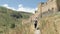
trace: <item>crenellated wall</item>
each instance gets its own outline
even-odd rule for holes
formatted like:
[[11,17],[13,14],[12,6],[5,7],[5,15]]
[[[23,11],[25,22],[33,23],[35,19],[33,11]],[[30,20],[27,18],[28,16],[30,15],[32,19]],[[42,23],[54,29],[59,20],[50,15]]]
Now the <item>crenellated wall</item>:
[[53,12],[58,11],[60,5],[60,1],[59,3],[60,0],[49,0],[48,1],[44,3],[40,3],[39,7],[40,6],[39,8],[38,6],[38,11],[40,12],[43,11],[41,12],[51,11],[55,11]]

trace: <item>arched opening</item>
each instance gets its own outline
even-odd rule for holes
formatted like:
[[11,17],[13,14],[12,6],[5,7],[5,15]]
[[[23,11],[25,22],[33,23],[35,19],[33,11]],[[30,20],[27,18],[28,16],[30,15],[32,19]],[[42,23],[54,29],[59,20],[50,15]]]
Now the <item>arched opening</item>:
[[34,25],[35,29],[37,26],[38,21],[37,20],[33,21],[35,22]]
[[52,8],[52,12],[54,9],[55,8]]

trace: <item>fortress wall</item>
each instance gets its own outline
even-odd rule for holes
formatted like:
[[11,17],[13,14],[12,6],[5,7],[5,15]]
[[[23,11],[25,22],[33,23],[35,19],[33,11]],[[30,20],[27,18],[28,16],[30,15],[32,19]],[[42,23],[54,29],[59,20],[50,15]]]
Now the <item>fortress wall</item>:
[[50,0],[44,3],[40,3],[40,4],[38,8],[38,12],[40,12],[43,11],[41,12],[51,11],[55,12],[59,10],[58,9],[60,10],[60,0],[54,0],[50,1]]
[[[50,1],[49,3],[49,1],[42,5],[42,12],[50,11],[54,11],[54,12],[58,10],[58,9],[57,5],[56,0],[52,1]],[[60,4],[59,5],[60,7]]]
[[47,5],[43,5],[42,8],[42,12],[44,12],[48,11],[48,6]]
[[48,3],[48,9],[53,10],[51,11],[56,11],[57,10],[57,6],[55,2],[53,1],[52,1]]

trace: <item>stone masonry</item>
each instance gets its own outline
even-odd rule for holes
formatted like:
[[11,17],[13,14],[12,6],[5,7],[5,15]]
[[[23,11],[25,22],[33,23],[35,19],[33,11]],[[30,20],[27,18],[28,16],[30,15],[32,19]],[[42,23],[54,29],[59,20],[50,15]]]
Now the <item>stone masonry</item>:
[[55,12],[56,11],[60,11],[60,0],[47,0],[47,2],[43,2],[39,3],[38,7],[38,11],[41,12],[51,11]]

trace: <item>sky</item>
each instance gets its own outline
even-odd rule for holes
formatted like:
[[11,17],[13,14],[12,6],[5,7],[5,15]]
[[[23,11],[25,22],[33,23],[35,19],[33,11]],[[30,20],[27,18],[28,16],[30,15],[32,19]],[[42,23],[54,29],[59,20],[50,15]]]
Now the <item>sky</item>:
[[38,3],[47,1],[45,0],[0,0],[0,6],[3,6],[10,9],[20,11],[30,12],[34,13],[35,10],[37,10]]

